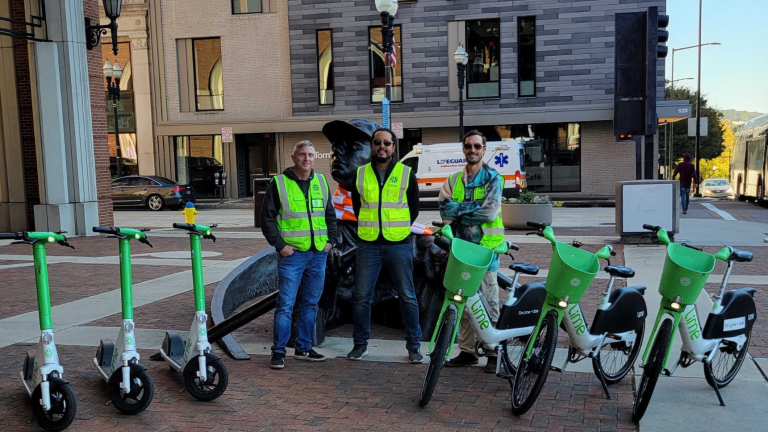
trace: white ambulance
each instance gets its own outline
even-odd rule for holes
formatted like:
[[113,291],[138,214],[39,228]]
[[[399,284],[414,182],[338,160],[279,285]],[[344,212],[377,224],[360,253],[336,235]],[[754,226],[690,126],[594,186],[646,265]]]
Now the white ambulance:
[[[448,176],[463,169],[466,163],[461,143],[443,143],[427,145],[417,144],[408,154],[404,156],[400,162],[412,168],[416,173],[421,197],[436,197]],[[487,149],[483,159],[485,163],[500,173],[505,178],[505,187],[503,195],[507,197],[513,197],[518,195],[521,189],[526,188],[526,181],[523,143],[520,139],[513,141],[507,141],[487,142]]]

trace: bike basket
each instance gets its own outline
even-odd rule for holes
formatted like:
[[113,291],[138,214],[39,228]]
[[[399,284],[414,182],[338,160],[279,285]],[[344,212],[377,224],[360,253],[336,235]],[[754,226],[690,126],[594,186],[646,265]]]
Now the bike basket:
[[561,298],[567,295],[570,297],[569,304],[578,303],[599,270],[599,260],[594,254],[561,242],[556,242],[553,247],[553,254],[546,282],[546,292],[554,297]]
[[681,296],[683,305],[694,304],[707,281],[709,275],[715,267],[716,260],[714,256],[674,243],[667,245],[667,253],[661,277],[659,292],[665,299],[674,300],[674,296]]
[[454,293],[462,288],[464,297],[471,297],[475,295],[479,289],[488,267],[493,259],[494,253],[491,249],[469,242],[458,239],[454,239],[451,244],[451,252],[447,264],[443,283],[447,291]]

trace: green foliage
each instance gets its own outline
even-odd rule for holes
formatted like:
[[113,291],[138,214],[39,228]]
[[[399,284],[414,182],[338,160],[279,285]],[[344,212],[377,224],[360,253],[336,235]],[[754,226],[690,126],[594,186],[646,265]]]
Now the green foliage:
[[527,191],[527,192],[520,193],[520,194],[517,200],[517,203],[522,204],[533,204],[535,199],[536,195],[535,193],[531,191]]
[[[519,194],[518,198],[510,198],[503,201],[504,204],[550,204],[551,202],[549,196],[538,196],[535,192],[531,191],[527,191]],[[562,203],[559,204],[562,205]]]
[[[708,118],[707,137],[700,137],[700,159],[713,159],[719,157],[724,150],[722,121],[723,117],[721,112],[709,106],[706,97],[702,96],[701,116]],[[687,121],[680,121],[671,124],[669,129],[671,133],[670,140],[673,144],[673,160],[681,160],[684,153],[689,153],[695,158],[695,137],[688,137]],[[666,90],[666,99],[683,100],[689,100],[695,116],[696,102],[696,93],[686,88],[675,88],[673,95],[669,86]],[[664,140],[664,128],[660,128],[659,132],[660,140]]]

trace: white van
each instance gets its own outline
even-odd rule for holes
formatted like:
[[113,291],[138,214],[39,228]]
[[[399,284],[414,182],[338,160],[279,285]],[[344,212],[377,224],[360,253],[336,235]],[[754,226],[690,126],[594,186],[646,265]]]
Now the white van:
[[[449,143],[425,145],[420,144],[415,146],[400,162],[415,170],[421,197],[436,197],[448,176],[463,169],[466,162],[461,143]],[[507,141],[487,142],[487,148],[483,161],[499,172],[505,178],[505,187],[503,195],[507,197],[513,197],[518,195],[521,189],[526,188],[526,176],[524,170],[524,157],[523,142],[519,140]]]

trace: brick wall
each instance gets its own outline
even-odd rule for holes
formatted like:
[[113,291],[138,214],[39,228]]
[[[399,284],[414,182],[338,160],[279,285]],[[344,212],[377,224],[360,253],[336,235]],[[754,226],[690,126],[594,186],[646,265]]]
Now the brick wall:
[[[429,144],[448,143],[457,142],[459,137],[459,128],[430,128],[426,129],[422,129],[422,144]],[[469,129],[465,130],[469,132]]]
[[[611,104],[613,100],[615,13],[645,10],[650,6],[658,6],[663,13],[665,6],[664,0],[599,0],[584,2],[565,0],[421,0],[400,4],[395,23],[402,25],[402,57],[404,102],[392,108],[398,112],[451,111],[456,109],[456,103],[449,101],[449,62],[454,62],[448,48],[448,22],[477,19],[500,19],[500,67],[501,99],[466,101],[466,109],[523,108],[550,106],[579,106],[595,104]],[[370,103],[368,33],[369,26],[380,26],[380,19],[372,0],[319,1],[315,0],[288,0],[289,16],[293,115],[371,114],[380,111],[380,107]],[[517,16],[536,16],[537,98],[517,98]],[[329,107],[318,107],[316,41],[316,29],[333,29],[336,105]],[[659,88],[663,89],[664,63],[660,61],[658,76]]]
[[[22,158],[24,169],[24,183],[26,199],[27,226],[29,230],[34,230],[34,206],[40,204],[40,196],[38,180],[38,174],[34,120],[34,113],[32,99],[28,44],[26,40],[13,38],[13,44],[14,62],[16,79]],[[12,19],[25,22],[25,0],[9,0],[10,14]],[[26,31],[23,25],[12,24],[13,29],[19,31]]]
[[[103,63],[101,49],[97,47],[87,52],[93,133],[99,217],[99,224],[109,226],[114,225],[111,193],[110,188],[111,178],[110,169],[109,146],[107,136],[106,109],[106,100],[104,91]],[[100,0],[83,0],[84,13],[85,17],[90,17],[92,22],[99,23],[99,8]],[[110,38],[103,37],[101,43],[110,43]]]
[[581,195],[602,195],[611,196],[615,195],[615,182],[635,180],[635,142],[616,142],[613,135],[612,122],[586,122],[581,124],[581,145],[582,149],[581,172]]

